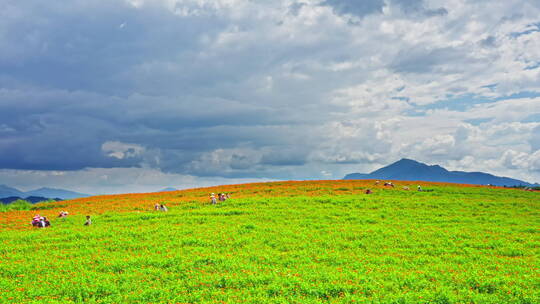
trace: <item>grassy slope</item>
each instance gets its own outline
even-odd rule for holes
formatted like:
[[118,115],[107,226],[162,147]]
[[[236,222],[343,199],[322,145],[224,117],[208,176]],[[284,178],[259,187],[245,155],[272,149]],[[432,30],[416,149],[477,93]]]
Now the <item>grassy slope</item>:
[[[185,303],[189,302],[308,303],[340,302],[381,303],[540,303],[540,194],[523,191],[424,183],[432,192],[421,192],[375,187],[374,194],[366,195],[361,192],[372,182],[356,181],[325,181],[242,185],[162,193],[96,197],[64,202],[60,208],[70,210],[73,215],[64,220],[55,220],[51,229],[27,229],[32,212],[9,212],[0,215],[0,303],[53,303],[57,302],[102,303]],[[221,191],[233,192],[233,198],[222,205],[212,206],[205,203],[208,192]],[[150,211],[154,202],[167,202],[172,211],[164,213]],[[94,214],[94,226],[82,227],[85,213]],[[51,209],[42,211],[51,216],[59,210]]]

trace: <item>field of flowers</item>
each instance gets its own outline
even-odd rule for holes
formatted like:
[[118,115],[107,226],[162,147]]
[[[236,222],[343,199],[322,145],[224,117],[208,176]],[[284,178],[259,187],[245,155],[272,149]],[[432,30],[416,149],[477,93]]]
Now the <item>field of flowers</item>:
[[[415,191],[417,183],[395,182],[396,188],[374,185],[373,181],[349,181],[330,181],[281,182],[237,185],[157,193],[102,196],[38,205],[41,210],[0,212],[0,303],[540,303],[540,193],[519,190],[434,183],[420,183],[425,191]],[[32,228],[29,221],[37,213],[53,218],[51,228]],[[231,199],[211,206],[208,199],[210,191],[231,193]],[[170,212],[153,211],[154,203],[165,203]],[[93,217],[92,226],[83,226],[85,214]],[[55,217],[61,209],[71,214],[63,220]],[[373,189],[373,194],[363,194],[367,188]]]

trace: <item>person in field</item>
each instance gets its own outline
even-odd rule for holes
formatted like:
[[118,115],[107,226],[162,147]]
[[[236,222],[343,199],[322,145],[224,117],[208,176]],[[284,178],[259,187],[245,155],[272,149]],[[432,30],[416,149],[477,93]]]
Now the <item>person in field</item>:
[[367,189],[365,192],[365,194],[372,194],[372,190],[371,189]]
[[50,222],[47,217],[43,217],[42,220],[41,224],[42,226],[40,227],[49,227],[51,226]]
[[227,197],[225,193],[220,193],[219,195],[219,199],[220,201],[224,201],[228,198]]
[[154,210],[157,211],[161,210],[160,209],[160,204],[158,203],[157,202],[154,206]]
[[210,197],[211,203],[212,205],[216,205],[217,203],[217,201],[214,193],[211,193]]
[[32,226],[42,228],[50,226],[50,222],[46,217],[38,215],[35,215],[32,221]]
[[418,185],[417,188],[418,191],[422,191],[422,189],[420,185]]
[[88,215],[86,216],[86,220],[84,224],[86,226],[90,226],[92,223],[91,217]]
[[165,205],[161,204],[160,206],[160,210],[164,212],[167,212],[168,210],[168,209]]
[[58,216],[59,218],[63,218],[67,217],[69,213],[66,211],[61,211]]
[[32,220],[31,224],[33,225],[31,226],[38,227],[42,227],[41,223],[43,218],[39,215],[35,215]]

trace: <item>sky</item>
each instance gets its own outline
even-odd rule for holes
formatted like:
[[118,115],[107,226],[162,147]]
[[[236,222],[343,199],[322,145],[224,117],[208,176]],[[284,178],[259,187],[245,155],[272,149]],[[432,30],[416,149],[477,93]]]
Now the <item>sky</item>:
[[0,0],[0,183],[26,190],[44,186],[69,189],[90,194],[156,191],[165,187],[183,188],[273,180],[338,179],[351,172],[369,172],[405,157],[455,170],[481,171],[540,183],[540,2],[536,0],[302,0],[74,0],[70,1]]

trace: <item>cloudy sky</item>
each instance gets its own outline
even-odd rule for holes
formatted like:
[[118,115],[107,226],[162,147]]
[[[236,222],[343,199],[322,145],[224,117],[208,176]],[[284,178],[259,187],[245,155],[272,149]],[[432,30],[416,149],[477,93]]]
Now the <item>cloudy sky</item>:
[[455,170],[482,171],[540,183],[540,2],[536,0],[300,0],[76,0],[70,1],[0,0],[0,183],[26,190],[43,186],[66,188],[92,194],[159,190],[167,185],[179,188],[264,180],[317,179],[338,179],[351,172],[367,172],[405,157]]

